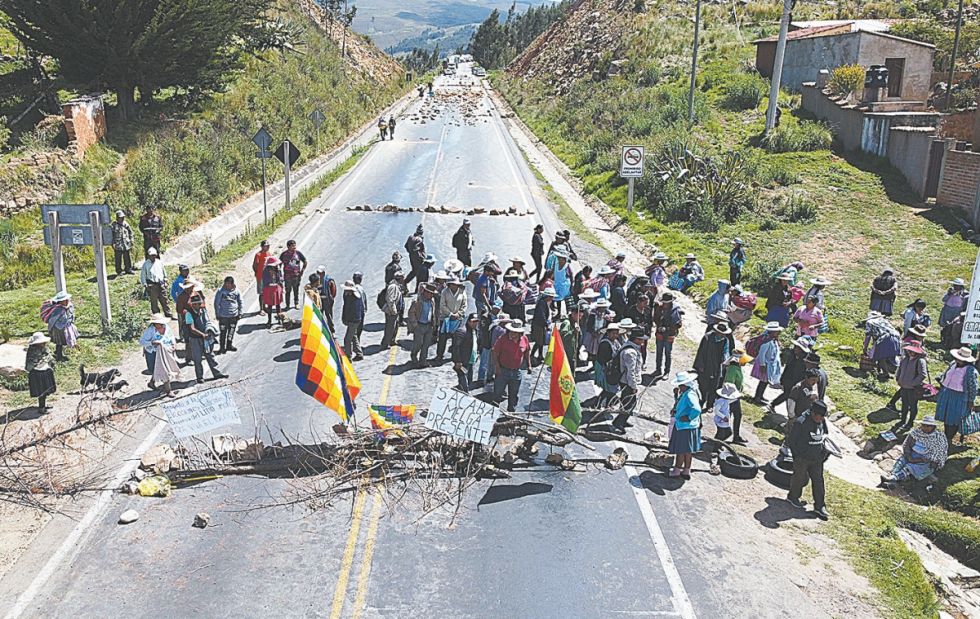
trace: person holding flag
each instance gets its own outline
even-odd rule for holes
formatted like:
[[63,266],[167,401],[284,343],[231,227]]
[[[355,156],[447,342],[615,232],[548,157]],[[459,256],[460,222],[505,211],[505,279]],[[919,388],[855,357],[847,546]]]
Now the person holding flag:
[[574,375],[558,326],[554,325],[545,361],[550,362],[551,376],[549,403],[550,415],[553,421],[572,433],[576,432],[581,422],[582,412]]
[[300,341],[301,355],[297,364],[296,384],[302,391],[338,414],[345,423],[354,415],[355,410],[354,401],[361,390],[361,385],[351,363],[340,346],[336,342],[321,311],[308,296],[304,296]]

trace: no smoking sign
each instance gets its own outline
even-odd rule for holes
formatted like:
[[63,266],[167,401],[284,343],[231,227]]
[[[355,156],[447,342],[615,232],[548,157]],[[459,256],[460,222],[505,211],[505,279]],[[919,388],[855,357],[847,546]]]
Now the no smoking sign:
[[621,156],[621,162],[619,174],[621,178],[637,178],[642,177],[643,173],[644,151],[644,147],[640,146],[623,146]]

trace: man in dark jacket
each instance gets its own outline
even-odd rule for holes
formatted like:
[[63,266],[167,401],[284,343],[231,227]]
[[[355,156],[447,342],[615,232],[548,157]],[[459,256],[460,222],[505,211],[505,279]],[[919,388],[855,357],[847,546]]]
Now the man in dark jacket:
[[153,205],[149,205],[139,221],[139,228],[143,237],[144,256],[147,256],[150,248],[154,248],[159,254],[161,243],[161,235],[163,227],[162,217],[157,213],[156,209]]
[[419,224],[414,234],[409,237],[404,245],[410,261],[411,271],[406,278],[404,282],[406,286],[413,281],[417,275],[416,272],[421,266],[426,256],[425,246],[423,236],[423,225]]
[[472,249],[474,245],[474,241],[470,227],[470,219],[464,219],[462,224],[452,238],[452,244],[456,252],[457,259],[469,268],[472,264]]
[[544,229],[543,225],[539,224],[535,226],[531,244],[531,253],[532,259],[535,265],[535,269],[528,275],[528,281],[540,282],[540,278],[543,273],[543,264],[544,248],[543,233]]
[[458,387],[461,391],[468,392],[473,383],[473,367],[477,357],[477,339],[479,332],[480,316],[475,313],[470,313],[464,325],[452,334],[453,342],[451,352],[454,370],[458,377]]
[[705,411],[714,405],[717,390],[721,385],[722,364],[728,359],[732,350],[729,346],[730,327],[725,323],[716,323],[703,337],[699,345],[693,365],[697,373],[698,386],[704,400],[703,405]]
[[793,387],[803,380],[806,369],[805,360],[810,351],[808,344],[801,338],[797,338],[793,343],[792,348],[784,353],[783,364],[783,372],[780,378],[780,383],[782,387],[782,393],[771,402],[770,408],[773,412],[778,405],[786,402]]
[[823,466],[828,453],[824,443],[828,432],[826,420],[827,407],[824,401],[818,400],[811,405],[809,412],[796,418],[790,431],[787,443],[793,457],[793,471],[787,501],[793,506],[802,509],[806,504],[801,499],[802,489],[810,482],[814,500],[814,512],[821,520],[827,520],[829,515],[825,507],[825,492],[823,472]]
[[352,280],[347,280],[342,287],[343,293],[342,321],[346,328],[344,340],[344,351],[350,357],[351,361],[358,361],[363,359],[363,353],[359,339],[366,312],[365,300],[358,287]]
[[664,293],[654,309],[654,320],[656,327],[656,367],[654,376],[665,376],[670,374],[672,358],[672,351],[673,343],[682,326],[682,313],[674,302],[674,296],[670,293]]

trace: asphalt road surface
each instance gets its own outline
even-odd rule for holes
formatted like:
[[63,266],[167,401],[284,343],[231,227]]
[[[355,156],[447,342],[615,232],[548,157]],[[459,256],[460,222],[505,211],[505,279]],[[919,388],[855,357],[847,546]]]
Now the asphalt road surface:
[[[695,530],[699,503],[672,501],[646,489],[635,469],[614,472],[563,473],[516,472],[513,479],[471,488],[452,527],[445,512],[421,520],[411,501],[391,509],[372,493],[362,493],[325,508],[275,506],[296,496],[302,481],[234,476],[180,489],[166,500],[114,495],[40,578],[31,577],[31,590],[13,610],[25,617],[424,617],[505,617],[730,616],[697,568],[703,560],[684,540]],[[376,143],[347,177],[318,200],[322,213],[296,236],[312,267],[322,263],[341,282],[357,269],[365,273],[369,310],[365,337],[367,358],[355,367],[365,387],[358,401],[362,425],[368,402],[428,404],[434,386],[455,386],[451,364],[425,369],[409,369],[408,337],[401,331],[401,346],[392,353],[380,349],[382,318],[374,303],[386,262],[422,221],[428,250],[441,261],[454,256],[450,240],[463,215],[359,213],[346,210],[352,204],[445,205],[532,209],[530,216],[473,216],[477,258],[489,250],[501,257],[528,256],[533,225],[544,222],[548,235],[562,227],[486,96],[471,119],[449,105],[436,120],[417,125],[408,120],[421,103],[414,103],[399,123],[395,140]],[[219,357],[225,373],[250,379],[233,387],[244,419],[239,434],[250,437],[256,429],[267,443],[284,437],[309,442],[329,436],[337,417],[294,387],[299,331],[267,332],[263,316],[253,315],[241,323],[237,354]],[[129,507],[140,511],[140,520],[131,526],[116,525],[117,516]],[[203,530],[190,527],[195,513],[210,512],[213,525]],[[577,240],[582,255],[595,264],[606,257]],[[458,78],[440,78],[437,89],[462,91]],[[528,403],[531,380],[525,379],[521,408]],[[583,399],[592,395],[591,385],[581,384]],[[174,442],[167,428],[157,440]],[[547,407],[539,392],[536,408]]]

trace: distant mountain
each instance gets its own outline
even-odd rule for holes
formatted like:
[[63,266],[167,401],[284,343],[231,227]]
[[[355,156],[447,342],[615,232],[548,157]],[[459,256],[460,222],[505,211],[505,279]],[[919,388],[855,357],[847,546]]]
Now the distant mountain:
[[395,55],[407,53],[416,48],[432,51],[437,45],[442,52],[450,53],[460,47],[465,47],[470,41],[477,27],[474,23],[465,25],[448,28],[425,29],[420,35],[403,39],[396,44],[384,49],[387,54]]
[[[505,15],[513,0],[485,0],[478,2],[466,0],[416,0],[409,2],[402,0],[351,0],[357,7],[357,13],[352,27],[356,31],[369,36],[379,47],[407,51],[414,46],[404,41],[419,38],[429,30],[429,34],[419,40],[426,44],[417,46],[432,49],[438,41],[441,49],[454,49],[463,35],[459,34],[463,26],[479,25],[495,8]],[[517,11],[522,12],[532,5],[549,4],[554,0],[517,0]]]

